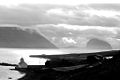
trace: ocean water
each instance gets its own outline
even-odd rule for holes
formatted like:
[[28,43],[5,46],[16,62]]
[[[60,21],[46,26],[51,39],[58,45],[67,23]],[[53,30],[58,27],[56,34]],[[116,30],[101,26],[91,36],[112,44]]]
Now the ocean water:
[[[59,54],[57,55],[62,54],[77,53],[82,53],[91,52],[95,52],[99,50],[88,50],[72,49],[13,49],[1,48],[0,51],[0,62],[2,62],[14,64],[18,64],[21,57],[23,57],[26,63],[30,65],[44,65],[44,64],[46,60],[46,59],[35,58],[31,58],[28,56],[33,55],[38,55],[45,54],[49,55],[54,54]],[[15,67],[10,67],[0,66],[0,80],[9,80],[9,78],[13,78],[10,80],[16,80],[21,77],[25,75],[26,74],[21,74],[21,73],[17,71],[12,71],[8,69],[12,69]]]

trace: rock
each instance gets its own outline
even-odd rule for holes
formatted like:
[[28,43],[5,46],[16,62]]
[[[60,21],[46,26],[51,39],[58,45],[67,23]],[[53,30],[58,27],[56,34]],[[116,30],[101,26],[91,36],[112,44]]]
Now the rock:
[[90,40],[87,42],[87,48],[90,49],[112,49],[112,47],[108,42],[98,39],[94,38]]
[[28,65],[27,64],[24,60],[25,59],[21,58],[19,64],[18,63],[18,68],[27,68]]
[[12,77],[8,77],[8,79],[12,79]]

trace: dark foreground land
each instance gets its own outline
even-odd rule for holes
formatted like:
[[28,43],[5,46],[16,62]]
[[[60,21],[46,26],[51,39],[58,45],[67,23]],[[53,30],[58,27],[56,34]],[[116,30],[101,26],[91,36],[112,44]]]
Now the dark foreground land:
[[69,71],[68,69],[67,71],[67,67],[65,67],[59,68],[61,67],[55,68],[50,68],[38,70],[37,69],[35,70],[28,70],[26,71],[26,75],[18,80],[119,80],[120,78],[120,54],[116,54],[118,55],[114,55],[113,58],[109,59],[105,59],[99,62],[99,61],[92,63],[83,65],[79,65],[70,67],[68,67]]

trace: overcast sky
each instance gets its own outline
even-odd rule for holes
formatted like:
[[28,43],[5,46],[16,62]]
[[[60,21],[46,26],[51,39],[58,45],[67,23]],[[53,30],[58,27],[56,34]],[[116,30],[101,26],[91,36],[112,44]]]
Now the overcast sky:
[[35,29],[40,33],[44,34],[46,38],[47,38],[54,43],[59,46],[63,46],[61,47],[74,45],[81,46],[85,46],[87,41],[92,38],[98,38],[104,40],[108,42],[115,48],[119,48],[120,46],[120,1],[118,0],[0,0],[0,25],[2,26],[4,25],[9,26],[13,25],[15,26],[17,25],[23,27],[31,27]]
[[0,0],[0,5],[4,5],[9,6],[13,5],[26,4],[26,3],[29,4],[53,4],[66,5],[74,5],[85,4],[98,3],[120,3],[120,1],[118,0]]
[[7,5],[5,6],[17,5],[26,3],[29,4],[59,4],[62,5],[60,4],[64,5],[62,4],[67,5],[74,5],[83,4],[96,3],[119,3],[120,1],[118,0],[0,0],[0,5]]

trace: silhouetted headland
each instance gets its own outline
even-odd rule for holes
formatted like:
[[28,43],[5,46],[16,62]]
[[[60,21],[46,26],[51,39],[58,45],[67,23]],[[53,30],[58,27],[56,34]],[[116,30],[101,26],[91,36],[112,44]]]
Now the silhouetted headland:
[[7,63],[1,62],[3,63],[0,63],[1,66],[17,66],[17,64],[13,64]]
[[[120,73],[120,50],[114,50],[110,51],[107,51],[99,52],[88,54],[82,54],[82,56],[87,57],[83,59],[79,59],[81,60],[77,62],[75,63],[74,61],[74,64],[70,64],[69,60],[71,55],[73,56],[74,55],[72,54],[64,55],[67,57],[61,58],[62,56],[63,55],[59,55],[59,61],[52,61],[52,60],[47,62],[47,64],[43,65],[27,65],[27,67],[16,67],[15,70],[26,73],[26,75],[18,80],[109,80],[107,79],[112,80],[120,79],[119,75]],[[75,58],[76,57],[81,54],[74,54]],[[52,57],[51,57],[51,59],[56,59]],[[46,56],[47,58],[47,55],[44,55],[44,57]],[[23,60],[21,59],[21,61],[25,61]],[[60,58],[61,60],[61,62],[60,63]],[[33,55],[30,56],[33,57]],[[73,57],[71,58],[75,59]],[[54,56],[56,55],[51,55]],[[68,57],[69,55],[69,59]],[[79,62],[79,64],[77,63]],[[40,55],[39,56],[40,58]]]

